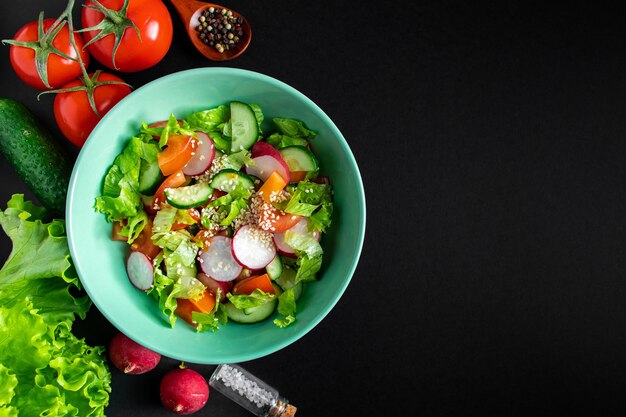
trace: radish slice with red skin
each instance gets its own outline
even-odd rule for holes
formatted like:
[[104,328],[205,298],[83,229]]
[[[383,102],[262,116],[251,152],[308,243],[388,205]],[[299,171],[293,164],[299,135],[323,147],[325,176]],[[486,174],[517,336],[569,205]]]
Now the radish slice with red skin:
[[197,278],[212,294],[217,295],[218,288],[221,291],[220,302],[223,302],[227,297],[227,293],[231,291],[233,281],[218,281],[201,272],[197,276]]
[[193,157],[182,170],[185,175],[194,176],[203,174],[211,166],[215,153],[215,148],[212,140],[206,133],[196,130],[198,142],[198,146]]
[[273,172],[276,171],[289,183],[290,177],[288,166],[282,157],[276,157],[268,155],[263,155],[252,159],[256,165],[246,165],[246,174],[253,175],[259,178],[264,182],[268,179]]
[[249,269],[256,270],[262,269],[270,263],[276,255],[276,248],[273,242],[271,233],[262,230],[256,227],[249,225],[245,225],[237,230],[232,240],[232,251],[235,258],[240,264]]
[[272,156],[278,159],[283,159],[279,151],[267,142],[260,142],[255,143],[251,149],[251,157],[254,158],[267,155]]
[[243,267],[234,259],[231,249],[231,238],[224,236],[213,236],[210,241],[209,247],[206,251],[202,251],[199,256],[201,268],[204,273],[217,281],[231,281],[238,277]]
[[274,233],[274,242],[276,246],[279,253],[286,256],[291,257],[295,257],[295,252],[285,241],[285,233],[289,231],[301,234],[306,236],[311,237],[319,241],[321,236],[319,231],[315,230],[313,232],[309,232],[308,227],[308,221],[306,218],[302,218],[298,223],[286,231],[284,232]]
[[152,288],[154,279],[154,269],[151,260],[144,254],[137,251],[132,251],[128,257],[126,266],[129,279],[132,285],[141,290],[146,291]]

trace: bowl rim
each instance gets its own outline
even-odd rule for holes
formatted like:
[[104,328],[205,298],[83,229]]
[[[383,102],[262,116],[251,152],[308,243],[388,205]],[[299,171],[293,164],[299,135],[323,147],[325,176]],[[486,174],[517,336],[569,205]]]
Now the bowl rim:
[[[65,213],[68,244],[73,263],[83,287],[91,301],[111,325],[138,343],[169,358],[200,364],[213,364],[243,362],[260,358],[276,352],[292,344],[300,339],[315,327],[326,317],[339,301],[352,279],[360,260],[366,231],[366,198],[361,173],[351,149],[341,132],[329,116],[314,102],[303,93],[286,83],[268,75],[255,71],[229,67],[205,67],[184,70],[165,75],[151,81],[138,88],[125,97],[103,116],[89,136],[78,155],[72,170],[67,195],[67,201]],[[74,228],[72,223],[74,208],[74,192],[78,179],[77,172],[87,150],[95,143],[93,139],[106,124],[108,120],[114,117],[127,102],[133,100],[144,91],[155,88],[174,79],[184,78],[201,72],[208,76],[223,75],[240,75],[262,81],[289,92],[309,105],[330,129],[356,170],[356,182],[359,214],[362,218],[357,231],[357,242],[354,253],[347,271],[347,278],[325,307],[295,332],[263,349],[245,354],[218,355],[226,360],[211,358],[209,354],[204,356],[179,354],[158,346],[136,334],[132,334],[127,325],[113,320],[111,314],[101,307],[97,297],[91,291],[81,277],[81,261],[77,255],[77,250],[74,243]]]

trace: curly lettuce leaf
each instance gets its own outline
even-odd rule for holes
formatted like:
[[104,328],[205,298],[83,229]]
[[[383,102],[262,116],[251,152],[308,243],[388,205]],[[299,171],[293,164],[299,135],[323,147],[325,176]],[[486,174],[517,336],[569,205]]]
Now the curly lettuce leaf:
[[141,200],[141,195],[138,190],[139,186],[139,177],[142,157],[144,154],[144,146],[147,144],[137,137],[133,137],[129,142],[120,155],[117,156],[105,177],[102,190],[102,195],[96,198],[95,205],[96,210],[106,215],[109,222],[116,221],[120,221],[137,215],[139,211],[143,209],[143,204]]
[[13,249],[0,272],[0,416],[24,416],[51,416],[56,415],[101,417],[108,404],[111,378],[101,347],[89,347],[83,339],[78,339],[72,332],[72,324],[76,317],[84,318],[90,306],[87,296],[78,297],[72,294],[81,287],[71,264],[63,220],[42,223],[46,212],[23,199],[23,195],[14,195],[4,211],[0,211],[0,224],[13,243]]

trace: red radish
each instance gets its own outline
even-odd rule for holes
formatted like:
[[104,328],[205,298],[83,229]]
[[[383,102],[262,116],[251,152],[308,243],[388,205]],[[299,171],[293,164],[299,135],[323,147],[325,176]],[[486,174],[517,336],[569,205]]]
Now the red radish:
[[221,290],[220,302],[222,302],[227,298],[226,295],[232,288],[232,281],[218,281],[214,279],[203,273],[198,273],[197,278],[212,294],[216,295],[219,288],[220,292]]
[[279,253],[286,256],[293,257],[295,256],[295,252],[285,241],[285,233],[289,231],[302,234],[313,238],[319,241],[320,237],[320,232],[316,230],[309,232],[308,227],[308,221],[306,218],[302,218],[296,225],[284,232],[274,233],[274,242],[276,246]]
[[[170,120],[164,120],[156,122],[150,124],[148,127],[152,128],[165,127],[169,121]],[[181,126],[182,126],[182,121],[180,120],[178,120],[178,125]]]
[[325,176],[321,176],[311,181],[318,184],[324,184],[328,185],[330,184],[330,180],[329,177]]
[[213,236],[210,240],[208,249],[199,253],[201,269],[204,273],[217,281],[231,281],[238,277],[243,267],[234,259],[231,249],[231,238],[224,236]]
[[180,415],[190,414],[198,411],[204,407],[209,397],[209,387],[204,377],[196,371],[186,368],[178,368],[172,370],[165,374],[160,384],[160,396],[163,406],[170,411]]
[[206,133],[196,130],[198,142],[198,146],[193,157],[182,170],[185,175],[194,176],[203,174],[210,166],[214,158],[215,152],[214,144],[211,138]]
[[126,374],[142,374],[155,368],[161,359],[161,355],[140,345],[132,340],[122,333],[119,332],[114,335],[109,344],[109,357],[114,366]]
[[245,225],[237,230],[232,240],[232,251],[236,260],[245,267],[253,270],[257,270],[265,267],[273,260],[276,254],[276,247],[272,241],[272,234],[250,225]]
[[141,252],[137,251],[132,251],[128,257],[126,266],[129,279],[133,286],[141,290],[146,291],[153,287],[154,275],[154,270],[150,258]]
[[246,165],[246,173],[260,178],[264,183],[274,171],[277,171],[288,184],[290,179],[289,171],[289,167],[280,155],[278,157],[267,155],[252,158],[255,164],[256,165]]
[[276,159],[282,158],[279,151],[270,144],[266,142],[259,141],[254,144],[251,149],[251,157],[254,158],[267,155],[272,156],[278,158]]

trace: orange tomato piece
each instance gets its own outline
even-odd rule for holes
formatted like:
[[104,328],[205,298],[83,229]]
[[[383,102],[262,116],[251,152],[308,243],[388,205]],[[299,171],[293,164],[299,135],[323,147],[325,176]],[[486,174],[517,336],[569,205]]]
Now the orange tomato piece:
[[258,191],[258,192],[267,203],[271,203],[271,196],[280,192],[288,184],[285,180],[278,172],[274,171],[267,179]]
[[237,282],[234,286],[232,291],[233,295],[247,294],[251,294],[254,290],[258,288],[267,293],[276,294],[273,286],[271,280],[267,274],[262,274],[264,275],[251,276],[242,280]]
[[177,307],[174,313],[189,324],[195,327],[197,324],[192,321],[192,313],[195,311],[203,313],[209,313],[214,309],[216,302],[215,296],[207,290],[205,292],[203,297],[198,300],[186,299],[181,298],[177,299]]
[[297,224],[303,216],[286,213],[284,211],[276,209],[272,206],[268,205],[270,207],[264,207],[260,214],[259,225],[261,229],[275,233],[286,231]]
[[167,147],[158,154],[158,163],[163,175],[168,176],[183,168],[193,157],[199,141],[191,136],[181,135],[170,135],[167,142]]

